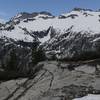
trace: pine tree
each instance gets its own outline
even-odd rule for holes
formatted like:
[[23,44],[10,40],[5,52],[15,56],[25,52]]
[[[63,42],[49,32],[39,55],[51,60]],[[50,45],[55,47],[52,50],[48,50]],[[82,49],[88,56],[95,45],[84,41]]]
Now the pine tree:
[[17,56],[15,50],[13,49],[10,54],[10,58],[7,64],[6,69],[6,70],[11,71],[17,71]]
[[34,43],[34,45],[32,49],[32,63],[34,67],[38,62],[43,61],[46,59],[45,53],[44,52],[42,48],[40,48],[38,43]]

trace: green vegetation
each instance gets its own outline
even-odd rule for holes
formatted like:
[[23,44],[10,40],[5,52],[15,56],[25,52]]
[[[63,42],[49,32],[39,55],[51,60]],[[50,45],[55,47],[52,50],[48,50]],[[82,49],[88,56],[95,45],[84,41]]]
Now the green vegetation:
[[41,47],[38,46],[40,45],[36,42],[37,43],[34,43],[32,50],[32,63],[34,67],[38,62],[43,61],[46,59],[45,53]]
[[17,71],[17,62],[18,58],[16,54],[16,51],[13,49],[10,53],[10,58],[7,63],[5,70],[10,71]]

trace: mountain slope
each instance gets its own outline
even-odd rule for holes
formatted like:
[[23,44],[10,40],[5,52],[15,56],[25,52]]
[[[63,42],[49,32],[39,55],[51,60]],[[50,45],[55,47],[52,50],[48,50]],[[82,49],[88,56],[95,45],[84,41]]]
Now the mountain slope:
[[[70,30],[70,31],[74,33],[77,32],[75,33],[81,32],[81,34],[88,33],[95,34],[99,34],[100,30],[99,31],[100,23],[100,12],[86,11],[82,10],[76,11],[78,10],[74,10],[69,13],[60,15],[61,16],[55,17],[52,15],[45,12],[35,13],[30,14],[28,13],[23,13],[19,14],[11,19],[11,20],[7,25],[6,23],[4,30],[6,31],[2,31],[2,35],[6,35],[4,36],[12,38],[19,40],[23,39],[24,41],[25,37],[29,40],[26,40],[27,41],[32,41],[32,38],[31,37],[27,35],[22,35],[24,34],[24,30],[23,32],[22,28],[28,29],[26,30],[31,33],[44,31],[48,29],[49,27],[53,27],[55,30],[61,34],[64,34],[69,28]],[[19,35],[21,36],[16,36],[16,34]],[[7,34],[12,34],[10,35]]]
[[[9,51],[14,48],[15,48],[19,55],[20,53],[18,52],[21,48],[23,52],[23,50],[28,48],[28,50],[27,54],[30,50],[31,45],[32,47],[32,42],[35,41],[36,41],[40,42],[40,46],[42,46],[43,47],[48,58],[52,59],[53,58],[63,59],[70,60],[84,60],[89,59],[100,58],[100,52],[99,54],[100,46],[100,12],[98,11],[93,11],[85,9],[75,9],[68,13],[62,14],[61,15],[56,17],[51,14],[47,12],[39,12],[29,13],[23,12],[25,13],[20,13],[12,18],[11,19],[11,20],[1,27],[0,32],[0,39],[1,43],[0,44],[1,48],[0,55],[1,55],[5,58],[7,56],[3,56],[9,54],[8,51]],[[28,62],[29,60],[29,58],[25,58],[27,59]],[[27,66],[28,68],[27,62],[25,62]],[[24,55],[24,51],[22,55],[25,56]]]
[[[8,82],[1,82],[0,87],[0,100],[29,100],[27,99],[36,100],[70,100],[81,97],[85,96],[88,94],[100,94],[100,11],[94,11],[87,9],[76,8],[71,12],[64,14],[59,15],[61,16],[54,16],[47,12],[43,12],[25,13],[27,12],[20,13],[15,16],[9,21],[4,24],[1,24],[0,29],[0,80],[5,81],[5,80]],[[43,58],[34,50],[40,50],[43,49],[46,55],[47,59],[46,61],[37,63],[34,59],[40,62],[39,58]],[[38,42],[39,46],[36,48]],[[57,60],[55,61],[48,61],[51,60]],[[38,56],[36,58],[33,56]],[[35,61],[37,65],[34,64]],[[23,77],[27,79],[22,79]],[[19,78],[20,76],[20,79],[16,79]]]

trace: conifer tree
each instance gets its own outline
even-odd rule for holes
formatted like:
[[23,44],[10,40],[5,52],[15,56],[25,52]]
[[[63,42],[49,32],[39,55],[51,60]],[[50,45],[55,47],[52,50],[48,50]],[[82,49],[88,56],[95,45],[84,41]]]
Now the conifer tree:
[[10,58],[8,62],[7,63],[6,70],[11,71],[17,71],[17,56],[15,50],[13,49],[10,53]]
[[38,62],[43,61],[47,58],[46,57],[44,52],[42,48],[40,46],[39,48],[39,43],[37,42],[35,42],[32,49],[32,60],[33,66],[37,64]]

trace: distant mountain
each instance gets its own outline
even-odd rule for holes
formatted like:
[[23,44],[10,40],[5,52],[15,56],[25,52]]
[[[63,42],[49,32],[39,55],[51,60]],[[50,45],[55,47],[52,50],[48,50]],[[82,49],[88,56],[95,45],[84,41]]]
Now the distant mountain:
[[[57,32],[55,33],[60,33],[60,35],[64,34],[68,31],[71,31],[71,33],[78,33],[80,32],[82,34],[86,33],[90,33],[91,35],[98,34],[99,34],[100,30],[99,28],[100,26],[100,12],[96,12],[88,10],[80,9],[75,9],[69,13],[64,14],[60,14],[62,15],[56,17],[51,14],[47,12],[36,12],[29,14],[31,13],[25,13],[27,12],[20,13],[15,16],[8,22],[5,25],[2,29],[2,35],[0,36],[5,36],[9,38],[11,38],[15,40],[23,40],[29,42],[31,42],[33,39],[34,38],[30,35],[38,34],[40,35],[47,31],[50,28],[54,29]],[[46,41],[43,39],[46,38],[47,37],[43,36],[45,38],[42,38],[41,36],[37,38],[39,39],[41,43],[43,41],[41,40]],[[30,34],[25,35],[25,28]],[[47,38],[50,39],[50,38],[51,37]],[[16,35],[17,33],[17,37]]]
[[0,23],[4,24],[6,21],[4,19],[0,18]]
[[[17,51],[23,48],[23,50],[25,50],[25,48],[28,48],[28,52],[31,45],[34,40],[40,42],[40,45],[44,48],[45,52],[47,55],[47,57],[51,59],[53,57],[60,59],[73,60],[82,60],[99,58],[100,56],[100,51],[99,53],[100,47],[100,12],[98,11],[93,11],[89,9],[74,8],[71,12],[59,15],[60,16],[54,16],[51,14],[47,12],[40,12],[28,13],[24,12],[20,13],[15,16],[11,18],[11,20],[7,22],[3,25],[0,28],[0,48],[1,46],[0,52],[1,58],[7,56],[5,55],[9,53],[7,52],[13,48],[19,49]],[[24,53],[26,51],[22,52]],[[23,54],[24,57],[25,54]]]

